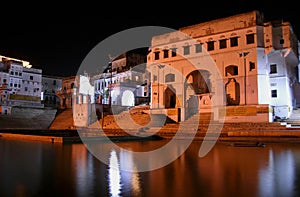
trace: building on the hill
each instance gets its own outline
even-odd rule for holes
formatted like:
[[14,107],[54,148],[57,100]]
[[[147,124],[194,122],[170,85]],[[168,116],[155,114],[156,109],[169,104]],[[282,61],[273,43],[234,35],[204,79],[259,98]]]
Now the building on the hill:
[[[298,86],[299,91],[299,61],[298,40],[290,23],[282,20],[266,22],[262,13],[256,10],[181,28],[177,31],[155,36],[152,39],[151,45],[147,60],[147,69],[151,74],[151,98],[150,107],[153,112],[164,113],[178,121],[186,120],[195,113],[212,112],[216,121],[220,115],[227,113],[224,121],[239,122],[245,121],[256,122],[270,122],[277,118],[289,118],[293,108],[299,103],[299,93],[295,92]],[[223,100],[226,107],[219,108],[215,104],[217,99]],[[220,90],[224,91],[223,96],[216,96]],[[223,85],[220,89],[220,81]]]
[[26,107],[43,108],[43,104],[41,102],[41,90],[42,85],[41,81],[42,75],[42,69],[33,68],[28,61],[21,60],[4,56],[0,56],[0,96],[0,113],[6,114],[10,114],[12,107]]

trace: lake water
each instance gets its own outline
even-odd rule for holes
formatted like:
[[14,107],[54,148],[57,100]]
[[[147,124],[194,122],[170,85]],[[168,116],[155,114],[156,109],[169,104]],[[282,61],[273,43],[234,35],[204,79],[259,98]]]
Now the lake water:
[[[114,163],[120,165],[120,161],[127,158],[134,164],[129,154],[122,157],[121,153],[112,149],[108,164],[103,163],[88,150],[84,144],[62,144],[26,141],[0,140],[0,197],[13,196],[135,196],[168,197],[173,196],[196,197],[218,197],[222,196],[257,197],[267,197],[280,196],[285,197],[300,196],[300,144],[286,143],[267,143],[265,147],[234,147],[227,143],[218,143],[203,157],[198,156],[201,141],[194,141],[182,155],[174,161],[163,167],[149,171],[137,172],[130,172],[110,167]],[[143,151],[153,149],[163,145],[166,141],[132,141],[128,142],[118,142],[117,145],[124,148],[132,148],[136,151]],[[102,146],[107,146],[105,142]]]

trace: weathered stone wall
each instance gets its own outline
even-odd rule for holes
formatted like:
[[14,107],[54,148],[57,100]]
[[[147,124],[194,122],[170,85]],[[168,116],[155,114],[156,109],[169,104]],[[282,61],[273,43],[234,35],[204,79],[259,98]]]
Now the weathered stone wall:
[[44,109],[37,108],[15,107],[13,107],[10,115],[0,115],[0,129],[48,129],[55,117],[57,110],[55,109],[49,108],[42,108]]

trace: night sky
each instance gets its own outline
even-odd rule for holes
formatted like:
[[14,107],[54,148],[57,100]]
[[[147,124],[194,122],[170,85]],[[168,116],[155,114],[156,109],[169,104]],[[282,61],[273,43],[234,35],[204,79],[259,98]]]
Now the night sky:
[[[291,22],[293,28],[299,40],[300,38],[300,18],[296,5],[280,3],[281,2],[271,4],[267,3],[253,3],[253,1],[238,1],[231,3],[227,1],[225,2],[213,2],[199,6],[202,4],[185,4],[176,6],[175,2],[170,4],[171,7],[162,7],[156,2],[147,2],[137,5],[121,4],[112,2],[112,5],[87,5],[75,9],[70,6],[62,8],[58,5],[45,6],[44,9],[40,8],[17,10],[13,8],[3,10],[1,15],[0,48],[0,55],[29,61],[34,67],[43,69],[43,74],[47,75],[66,76],[75,75],[81,63],[86,56],[95,46],[108,37],[114,34],[127,29],[142,26],[160,26],[175,29],[182,27],[212,20],[254,10],[258,10],[264,13],[266,21],[281,19]],[[119,7],[113,10],[113,6]]]

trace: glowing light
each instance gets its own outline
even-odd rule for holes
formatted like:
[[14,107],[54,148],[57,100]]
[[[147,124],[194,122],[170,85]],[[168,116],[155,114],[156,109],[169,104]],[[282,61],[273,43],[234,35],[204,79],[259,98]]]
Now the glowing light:
[[109,165],[109,181],[110,193],[112,197],[119,197],[120,195],[121,185],[120,183],[121,179],[120,174],[119,163],[117,157],[116,151],[113,150],[110,154]]

